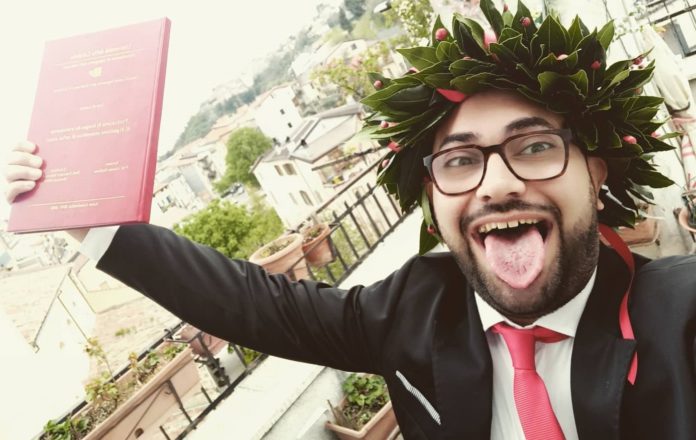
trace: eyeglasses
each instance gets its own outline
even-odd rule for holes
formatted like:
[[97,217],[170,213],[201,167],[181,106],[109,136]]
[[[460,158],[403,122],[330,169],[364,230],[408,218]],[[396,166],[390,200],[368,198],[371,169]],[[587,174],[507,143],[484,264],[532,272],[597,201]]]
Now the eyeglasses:
[[465,145],[443,150],[423,158],[423,162],[431,178],[440,192],[447,195],[459,195],[475,189],[480,186],[486,173],[487,162],[491,154],[497,153],[514,176],[523,181],[541,181],[555,178],[563,174],[567,168],[569,147],[572,134],[569,129],[555,129],[531,132],[512,136],[500,144],[483,147],[476,145]]

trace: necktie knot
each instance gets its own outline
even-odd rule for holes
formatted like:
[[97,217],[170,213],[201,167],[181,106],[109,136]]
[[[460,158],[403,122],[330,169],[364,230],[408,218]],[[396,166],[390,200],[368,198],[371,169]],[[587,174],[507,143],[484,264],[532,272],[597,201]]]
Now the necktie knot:
[[514,369],[535,370],[535,343],[537,340],[545,343],[551,343],[560,341],[568,337],[567,336],[546,328],[537,326],[525,329],[518,329],[510,326],[504,323],[499,323],[493,326],[493,331],[500,334],[504,338],[511,356]]

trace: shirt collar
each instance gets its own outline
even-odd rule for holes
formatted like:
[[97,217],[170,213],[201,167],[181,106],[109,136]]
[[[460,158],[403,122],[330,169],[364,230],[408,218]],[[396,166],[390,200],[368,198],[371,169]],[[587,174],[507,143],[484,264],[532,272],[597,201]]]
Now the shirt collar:
[[[548,314],[541,317],[528,327],[541,326],[574,338],[579,321],[595,282],[597,270],[596,267],[588,282],[578,295],[556,310]],[[475,298],[484,331],[488,331],[493,326],[498,323],[503,322],[517,328],[523,328],[512,322],[498,311],[494,309],[475,292]]]

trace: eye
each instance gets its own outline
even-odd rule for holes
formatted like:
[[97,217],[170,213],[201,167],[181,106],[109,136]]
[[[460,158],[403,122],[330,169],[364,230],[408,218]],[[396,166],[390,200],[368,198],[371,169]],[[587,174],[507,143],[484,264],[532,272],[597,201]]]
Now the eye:
[[530,144],[526,146],[521,150],[519,154],[524,155],[530,155],[542,153],[555,148],[556,147],[553,143],[538,141]]
[[472,165],[476,162],[470,157],[464,156],[453,157],[448,159],[444,164],[445,167],[463,167]]

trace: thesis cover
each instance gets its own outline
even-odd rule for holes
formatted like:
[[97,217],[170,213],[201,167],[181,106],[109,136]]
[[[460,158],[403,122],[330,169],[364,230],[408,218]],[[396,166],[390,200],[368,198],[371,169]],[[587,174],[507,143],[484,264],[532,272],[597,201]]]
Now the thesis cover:
[[44,160],[44,173],[35,190],[18,197],[11,208],[8,230],[14,232],[31,232],[144,222],[149,221],[154,181],[170,27],[170,20],[164,19],[47,42],[44,53],[29,131],[28,139],[38,145],[38,153]]

